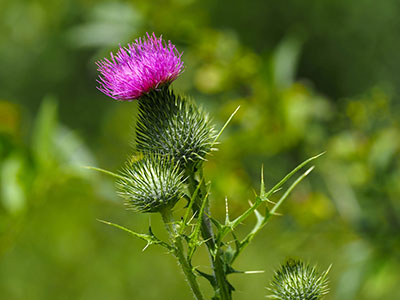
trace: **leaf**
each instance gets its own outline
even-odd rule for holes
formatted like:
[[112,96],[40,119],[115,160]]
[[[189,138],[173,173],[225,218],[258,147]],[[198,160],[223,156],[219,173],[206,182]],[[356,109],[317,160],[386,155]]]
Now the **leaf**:
[[120,179],[124,180],[126,178],[121,175],[117,174],[107,170],[96,167],[88,166],[84,166],[84,168],[91,170],[93,170],[103,173],[107,175],[109,175],[118,179]]
[[213,141],[212,145],[216,145],[215,144],[218,140],[221,135],[232,119],[237,112],[240,108],[240,104],[231,115],[225,123],[215,138],[214,143]]
[[[259,196],[257,196],[254,204],[249,208],[241,215],[221,229],[220,232],[219,240],[222,240],[225,235],[231,231],[240,224],[258,208],[262,203],[266,202],[270,202],[268,199],[271,195],[281,188],[281,186],[285,183],[298,171],[307,164],[316,159],[325,153],[324,152],[306,160],[300,164],[287,175],[271,189],[265,193],[261,191]],[[261,187],[264,188],[264,180],[262,174],[261,181]],[[273,213],[269,212],[267,208],[266,213],[267,216]],[[305,176],[308,174],[309,170],[307,170]],[[261,199],[261,193],[264,196]]]
[[147,244],[143,250],[145,250],[149,245],[154,244],[160,245],[168,249],[169,250],[173,250],[172,246],[171,246],[167,243],[160,240],[153,234],[151,229],[149,226],[149,233],[151,234],[144,234],[135,232],[129,229],[117,224],[102,220],[98,219],[99,222],[112,226],[121,230],[129,233],[134,236],[147,242]]
[[226,196],[225,201],[225,224],[228,224],[230,222],[229,213],[228,200]]
[[214,276],[211,275],[203,272],[197,269],[195,269],[198,274],[208,280],[213,287],[216,287],[217,285],[216,281],[214,277]]
[[187,209],[183,219],[183,223],[181,227],[180,234],[184,234],[183,233],[188,223],[189,216],[192,209],[192,207],[199,192],[203,179],[203,177],[199,182],[188,203]]
[[293,176],[296,172],[309,163],[314,160],[325,154],[327,152],[323,152],[306,160],[299,165],[294,169],[287,175],[277,184],[265,194],[267,198],[271,195],[276,191]]
[[251,241],[254,237],[267,223],[271,215],[276,215],[276,211],[279,207],[289,195],[294,188],[314,169],[314,165],[305,172],[294,182],[292,184],[271,210],[269,212],[267,211],[264,218],[256,209],[254,211],[257,217],[257,221],[251,232],[241,241],[238,249],[235,254],[235,256],[232,261],[234,261],[243,250]]
[[279,207],[289,195],[291,192],[295,187],[298,184],[314,169],[314,166],[312,166],[305,172],[288,188],[284,194],[278,201],[275,205],[270,211],[269,213],[271,214],[275,214],[277,209],[279,208]]
[[223,225],[216,219],[210,216],[210,219],[211,221],[218,230],[220,230],[225,226]]
[[194,227],[194,229],[190,236],[190,240],[188,246],[188,255],[189,259],[191,259],[197,246],[203,244],[200,240],[200,231],[202,224],[204,215],[204,211],[208,196],[208,192],[204,197],[202,201],[199,213],[199,216],[196,223]]
[[226,266],[230,266],[232,259],[235,255],[235,249],[233,249],[229,244],[224,252],[223,251],[224,257],[224,261],[226,265]]

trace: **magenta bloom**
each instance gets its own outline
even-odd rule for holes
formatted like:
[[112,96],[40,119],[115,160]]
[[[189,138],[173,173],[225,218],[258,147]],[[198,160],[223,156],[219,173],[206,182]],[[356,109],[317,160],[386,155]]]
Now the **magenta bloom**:
[[97,62],[98,70],[101,73],[97,82],[101,85],[97,88],[105,94],[116,100],[130,100],[137,99],[152,90],[157,88],[161,85],[171,83],[179,76],[183,69],[183,63],[180,58],[182,54],[177,51],[175,47],[169,40],[167,44],[161,37],[157,38],[154,33],[150,36],[147,32],[147,38],[138,39],[127,47],[120,47],[115,57],[111,52],[111,60],[105,59]]

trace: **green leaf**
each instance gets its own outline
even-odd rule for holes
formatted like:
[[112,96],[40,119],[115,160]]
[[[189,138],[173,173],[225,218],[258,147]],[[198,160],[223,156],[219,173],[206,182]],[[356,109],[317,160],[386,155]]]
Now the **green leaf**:
[[289,195],[291,192],[295,187],[298,184],[314,169],[314,166],[312,166],[305,172],[290,186],[279,200],[270,211],[270,214],[275,214],[276,211],[279,207]]
[[[276,215],[276,211],[279,207],[289,195],[294,188],[314,169],[314,165],[305,172],[294,182],[292,184],[275,205],[270,211],[266,210],[266,214],[264,217],[255,209],[254,209],[257,219],[257,221],[251,232],[242,240],[233,260],[234,261],[238,256],[251,241],[254,237],[267,223],[271,215]],[[254,205],[251,206],[254,207]]]
[[217,285],[216,281],[214,277],[214,276],[211,275],[203,272],[197,269],[195,269],[198,274],[208,280],[213,287],[216,287]]
[[126,178],[121,175],[117,174],[107,170],[96,167],[90,166],[84,166],[84,168],[91,170],[97,171],[107,175],[109,175],[113,177],[118,179],[122,179],[122,180]]
[[192,210],[193,205],[198,194],[203,180],[203,177],[199,182],[195,190],[190,199],[187,207],[186,212],[182,221],[182,225],[180,229],[180,234],[184,234],[183,233],[186,228],[188,224],[190,213]]
[[221,135],[232,119],[237,112],[240,108],[240,104],[231,115],[225,123],[219,132],[216,136],[214,141],[213,141],[212,145],[216,145],[215,144],[218,140]]
[[129,233],[134,236],[147,242],[147,244],[143,250],[145,250],[149,245],[153,244],[162,246],[166,248],[171,251],[172,250],[173,250],[172,246],[165,242],[158,239],[152,232],[151,228],[149,228],[149,234],[144,234],[135,232],[129,229],[117,224],[102,220],[98,219],[99,222],[112,226],[121,230]]
[[294,169],[287,175],[277,184],[271,189],[267,192],[265,196],[267,198],[273,194],[276,191],[285,183],[298,171],[306,165],[312,161],[318,158],[326,153],[327,152],[323,152],[306,160],[299,165]]
[[229,199],[225,198],[225,224],[231,223],[230,222],[229,213],[228,200]]
[[203,198],[199,212],[199,217],[198,215],[197,221],[194,227],[193,231],[190,236],[190,240],[188,246],[188,255],[189,259],[191,259],[197,247],[203,243],[200,240],[200,231],[202,224],[204,216],[204,211],[208,196],[208,192]]
[[225,226],[223,225],[216,219],[210,216],[210,219],[212,223],[213,223],[216,228],[217,226],[217,230],[220,230]]
[[[287,175],[271,189],[267,192],[263,192],[263,189],[265,189],[263,175],[263,169],[262,167],[261,186],[260,196],[257,196],[255,203],[248,208],[244,213],[228,224],[220,230],[219,238],[220,242],[226,234],[232,231],[256,210],[262,203],[266,202],[270,202],[268,198],[274,193],[280,189],[282,185],[288,181],[298,171],[306,165],[312,161],[323,155],[326,152],[324,152],[306,160],[300,164]],[[270,212],[266,208],[266,217],[275,212]],[[286,197],[280,200],[279,206],[284,200],[288,196],[285,192]],[[305,171],[304,178],[311,170]],[[295,187],[291,187],[289,192]]]
[[260,194],[259,195],[261,199],[265,198],[265,192],[266,194],[265,190],[264,175],[264,167],[262,164],[261,169],[261,177],[260,190]]

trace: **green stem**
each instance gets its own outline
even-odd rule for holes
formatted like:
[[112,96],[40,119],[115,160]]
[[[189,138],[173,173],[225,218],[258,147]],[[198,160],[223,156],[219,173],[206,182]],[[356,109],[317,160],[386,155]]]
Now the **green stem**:
[[[214,280],[216,285],[214,287],[217,299],[224,300],[231,300],[232,298],[230,285],[227,281],[223,258],[224,256],[223,250],[216,243],[211,221],[209,217],[210,213],[209,204],[208,198],[202,219],[201,233],[203,238],[206,242],[212,266]],[[206,187],[204,179],[201,178],[201,183],[200,190],[196,197],[193,209],[196,215],[199,213],[202,199],[206,196]],[[189,172],[188,177],[189,192],[193,195],[199,183],[195,178],[195,172]],[[200,176],[202,177],[202,169],[200,169]]]
[[177,259],[181,267],[189,285],[191,289],[196,300],[205,300],[200,290],[196,277],[190,264],[186,258],[184,253],[184,249],[182,241],[182,237],[178,233],[174,221],[171,210],[167,208],[161,212],[162,217],[168,232],[170,236],[171,241],[174,246],[173,253]]
[[219,247],[215,256],[214,263],[214,272],[216,279],[218,288],[218,292],[217,295],[219,295],[221,300],[230,300],[232,299],[232,295],[230,285],[227,280],[225,271],[223,258],[224,254],[222,250]]

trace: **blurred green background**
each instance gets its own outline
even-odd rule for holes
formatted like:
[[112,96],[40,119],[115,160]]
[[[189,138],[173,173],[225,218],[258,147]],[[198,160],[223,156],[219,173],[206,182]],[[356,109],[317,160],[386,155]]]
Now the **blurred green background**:
[[[133,151],[131,147],[137,103],[121,103],[111,100],[96,90],[97,71],[94,62],[146,32],[162,34],[184,52],[185,72],[174,84],[175,90],[192,96],[207,109],[219,128],[239,104],[241,109],[223,135],[219,149],[206,163],[206,177],[212,181],[212,207],[217,216],[223,218],[224,198],[228,197],[233,216],[245,209],[259,187],[260,169],[264,163],[266,183],[269,188],[300,162],[320,152],[328,152],[316,162],[316,169],[295,191],[281,209],[282,217],[274,218],[237,262],[237,270],[266,270],[262,275],[231,275],[236,288],[235,299],[263,299],[274,269],[288,257],[302,258],[324,269],[333,264],[330,274],[331,292],[325,299],[351,300],[400,299],[400,158],[399,94],[400,90],[400,3],[395,0],[378,1],[366,0],[291,0],[287,1],[257,0],[244,1],[182,0],[97,1],[93,0],[14,0],[0,2],[0,299],[6,300],[25,299],[192,299],[175,260],[161,248],[151,247],[142,253],[144,243],[97,221],[103,219],[124,225],[137,231],[147,231],[150,220],[156,234],[164,236],[158,215],[137,215],[124,209],[111,178],[86,170],[82,166],[91,165],[117,171]],[[245,223],[238,233],[243,234],[248,228]]]

